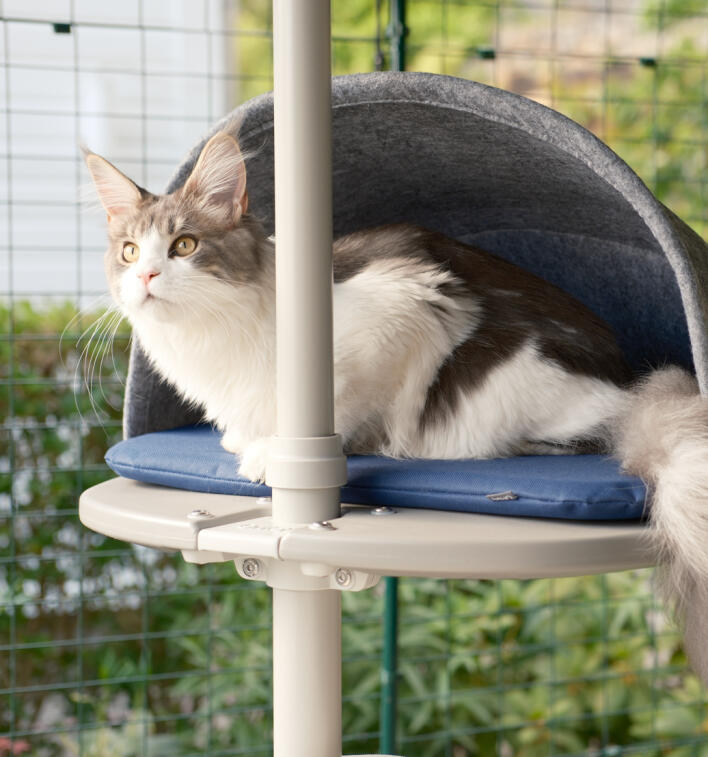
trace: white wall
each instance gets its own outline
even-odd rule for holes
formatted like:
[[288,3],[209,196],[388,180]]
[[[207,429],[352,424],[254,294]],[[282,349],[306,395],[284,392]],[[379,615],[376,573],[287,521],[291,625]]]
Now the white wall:
[[[101,262],[105,236],[103,213],[81,209],[78,200],[87,193],[88,178],[77,147],[80,141],[104,155],[149,190],[160,191],[180,159],[209,125],[232,107],[227,93],[233,90],[232,38],[228,32],[234,11],[234,0],[74,0],[72,12],[70,0],[4,0],[0,5],[1,26],[0,49],[0,217],[0,298],[51,295],[75,298],[83,302],[106,289]],[[52,26],[54,22],[72,23],[70,34],[57,34]]]

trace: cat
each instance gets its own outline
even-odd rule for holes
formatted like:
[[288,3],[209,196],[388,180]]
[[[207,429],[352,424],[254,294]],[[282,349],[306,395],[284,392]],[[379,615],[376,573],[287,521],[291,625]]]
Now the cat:
[[[652,532],[666,568],[664,593],[683,616],[688,654],[705,681],[708,677],[708,644],[701,638],[708,619],[708,401],[700,396],[694,376],[677,367],[662,368],[634,381],[609,326],[564,291],[494,255],[409,223],[355,232],[334,242],[333,252],[335,431],[341,435],[347,452],[419,458],[488,458],[524,454],[568,454],[591,451],[615,454],[626,471],[642,477],[650,489]],[[245,160],[234,135],[220,131],[207,142],[185,184],[168,196],[145,191],[99,155],[86,151],[85,160],[108,219],[109,246],[104,259],[110,290],[155,369],[189,401],[204,407],[205,418],[223,432],[222,446],[240,457],[239,473],[255,481],[264,481],[268,439],[275,431],[275,247],[249,209]]]

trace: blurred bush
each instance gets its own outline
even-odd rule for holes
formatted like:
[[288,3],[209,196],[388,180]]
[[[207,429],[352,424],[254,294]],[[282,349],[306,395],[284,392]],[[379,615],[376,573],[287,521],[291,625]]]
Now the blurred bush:
[[[0,754],[71,755],[123,755],[162,754],[238,748],[245,754],[267,754],[270,729],[270,610],[268,590],[239,580],[230,564],[196,567],[175,556],[117,542],[82,528],[75,509],[79,492],[110,475],[101,461],[106,448],[120,438],[120,411],[127,361],[128,329],[101,311],[84,317],[68,304],[39,308],[20,302],[0,308],[3,330],[14,337],[0,342],[4,404],[0,406],[6,443],[0,452],[0,607],[0,698],[0,729],[16,734],[14,741],[0,742]],[[693,677],[686,674],[677,636],[654,605],[648,570],[579,579],[489,582],[401,580],[400,737],[408,757],[499,753],[531,757],[549,754],[608,754],[607,745],[643,745],[643,755],[682,754],[681,749],[666,751],[671,744],[686,743],[687,754],[708,754],[708,747],[696,746],[708,729],[703,693]],[[382,595],[378,589],[360,594],[344,594],[344,718],[347,752],[377,749]],[[86,344],[99,317],[116,332],[113,345],[96,331],[93,348]]]

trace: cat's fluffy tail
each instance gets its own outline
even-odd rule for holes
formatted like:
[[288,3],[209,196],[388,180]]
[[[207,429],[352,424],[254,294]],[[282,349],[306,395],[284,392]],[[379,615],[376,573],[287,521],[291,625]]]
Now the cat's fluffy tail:
[[615,432],[615,450],[625,470],[641,477],[647,484],[650,492],[652,533],[661,561],[659,588],[665,602],[674,609],[684,631],[684,646],[692,666],[704,681],[708,683],[708,399],[700,396],[695,379],[680,368],[666,368],[655,372],[634,389],[625,415]]

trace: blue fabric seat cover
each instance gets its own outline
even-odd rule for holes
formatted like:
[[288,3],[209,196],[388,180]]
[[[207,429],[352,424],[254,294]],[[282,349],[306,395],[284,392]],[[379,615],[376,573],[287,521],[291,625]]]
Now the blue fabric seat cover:
[[[639,519],[643,514],[646,490],[640,479],[623,473],[614,459],[598,455],[534,456],[487,460],[398,460],[375,456],[349,456],[348,461],[348,482],[342,491],[342,502],[354,504],[420,508],[506,515],[595,520]],[[111,448],[106,455],[107,464],[121,476],[149,483],[201,492],[255,496],[269,496],[270,488],[239,477],[236,458],[220,446],[220,433],[205,425],[150,433],[124,440]],[[515,499],[488,498],[503,492],[512,492]]]

